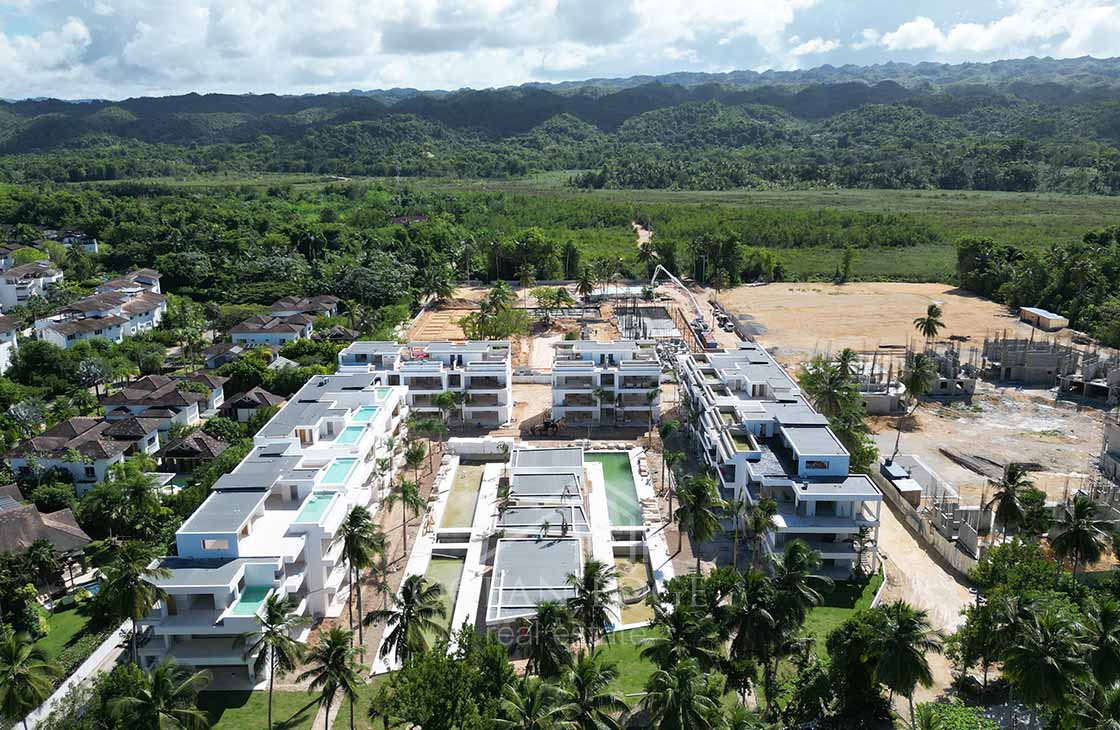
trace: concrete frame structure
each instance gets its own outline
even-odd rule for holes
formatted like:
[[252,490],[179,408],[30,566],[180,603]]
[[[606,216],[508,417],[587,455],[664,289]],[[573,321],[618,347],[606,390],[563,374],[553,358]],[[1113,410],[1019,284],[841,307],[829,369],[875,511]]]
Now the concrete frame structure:
[[1099,464],[1102,475],[1120,486],[1120,410],[1105,419],[1102,447]]
[[487,426],[498,426],[511,422],[513,410],[511,345],[508,341],[415,341],[406,345],[383,341],[358,341],[340,352],[338,358],[339,372],[364,372],[372,374],[383,384],[407,386],[408,408],[419,413],[438,414],[440,409],[432,403],[435,396],[446,391],[463,394],[464,400],[459,410],[464,422]]
[[[601,424],[647,423],[652,408],[655,423],[659,421],[661,365],[657,355],[656,341],[650,340],[621,340],[609,343],[581,340],[555,343],[552,376],[552,417],[557,420],[564,419],[572,425]],[[595,391],[600,388],[610,393],[609,402],[596,396]],[[647,393],[656,390],[659,394],[652,404],[645,398]]]
[[828,426],[828,420],[811,407],[792,378],[760,345],[742,342],[737,350],[708,353],[687,353],[678,357],[681,393],[694,417],[687,420],[698,457],[715,470],[724,496],[745,497],[752,505],[769,496],[779,504],[774,529],[763,543],[767,553],[780,553],[791,539],[802,539],[819,552],[827,571],[841,575],[854,569],[858,554],[850,541],[864,528],[871,530],[873,545],[868,550],[872,570],[878,567],[877,544],[883,495],[867,475],[849,473],[850,455]]
[[[379,386],[371,374],[352,374],[313,377],[254,437],[254,448],[241,464],[214,484],[211,494],[176,533],[177,555],[155,561],[170,574],[152,581],[168,594],[140,624],[148,639],[141,649],[142,662],[149,667],[166,655],[193,666],[246,673],[252,681],[254,657],[235,645],[237,636],[258,629],[257,619],[268,596],[293,597],[300,615],[337,618],[344,611],[349,577],[338,529],[356,505],[375,509],[391,479],[393,468],[381,472],[377,461],[392,458],[387,439],[400,436],[407,413],[403,388]],[[309,628],[296,638],[305,641]]]

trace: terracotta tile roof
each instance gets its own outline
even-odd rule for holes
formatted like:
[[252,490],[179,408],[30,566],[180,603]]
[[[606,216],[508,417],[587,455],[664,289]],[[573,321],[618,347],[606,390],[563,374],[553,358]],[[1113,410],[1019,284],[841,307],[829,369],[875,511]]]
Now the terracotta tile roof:
[[228,447],[227,443],[211,436],[199,430],[162,448],[157,455],[162,458],[194,458],[211,459],[219,455]]
[[25,550],[37,540],[46,540],[62,553],[70,553],[81,549],[90,543],[90,537],[79,527],[71,509],[66,509],[50,513],[40,513],[33,504],[22,504],[22,496],[14,484],[0,489],[5,496],[12,496],[19,504],[0,510],[0,552],[16,552]]

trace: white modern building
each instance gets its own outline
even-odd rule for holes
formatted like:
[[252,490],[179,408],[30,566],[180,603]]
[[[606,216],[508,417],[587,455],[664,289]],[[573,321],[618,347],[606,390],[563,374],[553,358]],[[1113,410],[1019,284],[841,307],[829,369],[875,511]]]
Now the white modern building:
[[136,272],[98,286],[98,292],[67,305],[53,315],[35,322],[36,336],[61,348],[67,348],[81,341],[99,337],[118,344],[126,337],[153,329],[159,325],[167,307],[166,298],[159,290],[159,273],[154,271],[154,281],[147,273]]
[[661,368],[655,342],[627,340],[606,343],[582,341],[556,342],[552,374],[552,417],[557,420],[564,419],[570,424],[619,425],[647,424],[652,414],[654,424],[659,421]]
[[8,268],[0,277],[0,310],[6,312],[17,306],[24,304],[34,297],[45,298],[51,286],[64,278],[62,272],[49,261],[40,260]]
[[[792,378],[761,346],[743,342],[736,351],[682,354],[678,359],[682,397],[693,417],[686,419],[698,457],[715,471],[725,496],[746,496],[752,505],[767,497],[775,500],[779,508],[774,530],[764,543],[767,552],[780,552],[788,541],[799,537],[820,553],[826,569],[841,575],[854,568],[859,555],[852,540],[866,527],[873,543],[877,543],[882,494],[867,475],[849,473],[850,455],[829,427],[827,419],[811,407]],[[877,549],[873,546],[863,554],[873,568],[878,565]]]
[[513,406],[511,349],[509,341],[425,342],[419,341],[403,345],[397,343],[358,341],[339,352],[339,372],[367,372],[373,374],[384,384],[407,386],[409,408],[418,412],[437,414],[440,410],[432,401],[439,393],[448,391],[462,395],[461,416],[465,422],[485,426],[495,426],[507,423],[512,419]]
[[18,342],[19,324],[15,319],[0,315],[0,376],[10,368],[14,356],[18,348]]
[[375,507],[391,478],[392,468],[382,469],[387,458],[392,465],[387,439],[400,435],[407,412],[403,388],[375,385],[373,374],[351,374],[313,377],[254,437],[254,449],[235,470],[217,480],[209,497],[176,533],[177,555],[156,561],[168,574],[153,581],[168,594],[140,625],[148,638],[141,648],[142,660],[149,666],[166,656],[226,676],[255,679],[251,668],[256,658],[234,644],[238,636],[255,631],[264,602],[271,596],[292,597],[298,614],[318,618],[339,616],[345,609],[349,572],[342,555],[339,528],[354,506]]
[[290,342],[303,338],[309,338],[313,330],[313,318],[305,314],[295,314],[287,316],[256,315],[234,326],[230,331],[231,340],[235,343],[251,347],[261,346],[280,347]]
[[1099,466],[1103,475],[1120,486],[1120,410],[1105,419],[1103,440]]

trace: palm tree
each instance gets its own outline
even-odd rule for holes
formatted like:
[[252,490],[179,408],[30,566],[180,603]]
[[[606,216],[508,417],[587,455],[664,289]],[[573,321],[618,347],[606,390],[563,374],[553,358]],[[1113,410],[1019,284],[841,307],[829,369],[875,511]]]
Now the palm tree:
[[656,388],[646,392],[645,397],[646,403],[648,410],[648,441],[652,449],[652,438],[653,424],[655,416],[656,408],[655,404],[660,395],[660,389]]
[[1093,648],[1082,639],[1080,626],[1064,613],[1056,609],[1047,607],[1036,612],[1020,622],[1014,634],[1013,642],[1004,652],[1003,674],[1027,702],[1052,708],[1061,707],[1075,689],[1091,679],[1088,660]]
[[898,455],[902,420],[913,415],[921,403],[921,398],[926,394],[938,375],[938,367],[936,362],[929,356],[924,353],[916,353],[907,357],[907,365],[900,378],[900,382],[906,390],[907,395],[911,402],[911,410],[898,419],[897,426],[896,444],[891,459]]
[[738,494],[726,502],[727,512],[733,521],[732,536],[732,559],[731,564],[734,569],[738,570],[738,550],[743,522],[751,507],[751,502],[745,494]]
[[[593,392],[598,408],[600,425],[602,422],[602,411],[603,403],[606,402],[613,403],[613,393],[610,391],[600,386],[595,388]],[[590,426],[589,428],[589,435],[590,433]]]
[[256,655],[254,674],[259,675],[266,670],[268,674],[268,730],[273,730],[273,686],[277,674],[283,675],[294,670],[302,655],[302,646],[293,638],[293,634],[311,621],[308,617],[295,614],[296,604],[292,596],[281,598],[273,593],[265,602],[263,612],[258,619],[259,626],[258,631],[241,635],[235,642],[235,646],[246,646],[246,656]]
[[[682,462],[686,459],[686,455],[684,451],[666,451],[663,456],[663,461],[666,466],[669,473],[671,473],[675,483],[676,481],[676,473],[674,469],[676,465]],[[670,485],[666,483],[666,490],[669,500],[669,521],[674,523],[674,491]]]
[[671,667],[657,670],[650,678],[646,685],[647,693],[640,706],[648,713],[651,726],[664,730],[706,730],[719,725],[719,706],[708,693],[706,677],[695,660],[690,658],[681,661]]
[[766,665],[769,659],[773,642],[773,631],[776,625],[772,611],[775,601],[774,585],[771,579],[762,571],[752,568],[743,574],[732,595],[728,620],[733,636],[730,648],[730,656],[735,660]]
[[1087,641],[1093,648],[1089,661],[1094,677],[1103,686],[1114,686],[1120,679],[1120,602],[1110,598],[1101,598],[1097,605],[1089,607],[1085,624]]
[[419,442],[414,442],[407,447],[404,454],[406,466],[414,470],[414,479],[418,484],[420,480],[419,473],[419,468],[424,464],[427,452],[423,444]]
[[915,318],[912,323],[921,335],[928,341],[935,339],[940,331],[944,326],[944,322],[940,319],[942,311],[939,305],[930,303],[927,307],[926,316]]
[[771,498],[767,497],[762,499],[749,510],[746,516],[745,525],[746,532],[750,537],[752,549],[752,567],[759,567],[764,553],[764,547],[767,537],[776,527],[774,519],[778,510],[778,504]]
[[798,373],[798,383],[816,409],[827,417],[835,417],[847,410],[858,398],[858,394],[852,381],[844,370],[823,355],[817,355],[808,363],[802,365]]
[[330,725],[330,712],[334,699],[340,694],[350,702],[350,729],[354,728],[353,705],[357,695],[357,688],[361,683],[357,658],[358,650],[353,645],[352,632],[340,627],[335,627],[320,638],[319,643],[309,650],[306,658],[309,668],[298,676],[298,682],[309,682],[309,691],[319,693],[319,703],[325,706],[325,720]]
[[501,706],[505,718],[495,718],[494,722],[497,727],[512,730],[574,730],[575,723],[565,718],[570,696],[566,690],[534,676],[526,676],[516,683],[507,685],[504,690]]
[[523,263],[519,268],[517,273],[519,282],[523,290],[525,302],[524,305],[528,309],[528,303],[529,289],[536,283],[533,267],[527,263]]
[[844,378],[851,382],[855,382],[859,371],[859,354],[850,348],[845,348],[837,355],[836,362],[836,366]]
[[516,294],[507,282],[503,281],[498,281],[490,291],[485,302],[486,306],[492,311],[496,313],[505,311],[511,308],[516,301]]
[[[701,564],[699,545],[719,533],[721,526],[715,511],[724,509],[724,504],[718,496],[715,480],[708,476],[694,476],[687,478],[684,482],[679,496],[680,504],[676,514],[676,520],[680,533],[688,532],[696,559],[696,574],[701,575]],[[683,540],[678,546],[679,551],[683,546]]]
[[829,588],[834,584],[829,578],[816,574],[822,564],[819,553],[811,549],[803,540],[796,539],[786,543],[781,556],[771,556],[771,566],[775,596],[772,612],[776,625],[775,644],[779,645],[763,668],[767,697],[774,697],[774,681],[777,674],[779,660],[783,655],[781,646],[789,647],[803,625],[810,609],[821,604],[824,600],[821,590]]
[[872,652],[876,658],[875,675],[877,680],[889,688],[892,694],[898,692],[908,699],[911,726],[914,724],[913,692],[918,684],[928,688],[934,683],[927,657],[929,653],[940,654],[942,649],[942,635],[932,628],[926,611],[917,609],[900,600],[883,608],[882,612],[885,619],[877,628],[870,644]]
[[611,685],[619,678],[618,665],[605,659],[600,651],[588,653],[581,652],[567,674],[565,684],[570,694],[570,700],[566,709],[567,716],[571,718],[578,730],[620,730],[619,719],[628,708],[622,696],[617,692],[611,690]]
[[358,632],[359,646],[363,645],[364,639],[361,622],[362,611],[361,600],[361,573],[372,565],[374,556],[383,548],[384,535],[376,528],[369,510],[362,506],[353,508],[339,529],[339,538],[343,544],[343,555],[347,562],[350,575],[348,605],[348,622],[352,631],[354,625],[352,605],[357,584],[357,606],[359,619]]
[[1025,508],[1022,502],[1023,493],[1033,487],[1033,482],[1027,478],[1027,471],[1024,465],[1013,461],[1005,467],[1003,477],[997,481],[989,480],[989,484],[994,490],[992,498],[984,505],[985,510],[995,506],[995,520],[1001,527],[1005,540],[1008,529],[1021,523],[1025,515]]
[[425,508],[425,502],[422,496],[417,482],[402,479],[398,485],[396,490],[387,495],[383,501],[386,508],[391,509],[399,502],[402,508],[402,528],[403,554],[407,558],[408,549],[407,526],[409,518],[407,513],[412,512],[415,517]]
[[9,633],[0,643],[0,714],[8,723],[22,722],[24,730],[28,730],[26,715],[47,700],[53,689],[53,680],[61,674],[61,670],[47,659],[45,652],[35,644],[27,633]]
[[569,646],[577,623],[566,605],[552,601],[538,603],[536,610],[536,615],[533,620],[524,622],[528,632],[528,671],[549,679],[560,676],[571,663],[572,658]]
[[23,556],[23,563],[31,578],[37,583],[42,581],[48,595],[52,591],[51,587],[53,580],[59,573],[60,557],[58,551],[52,543],[45,539],[37,539],[28,547]]
[[177,664],[173,659],[167,658],[154,667],[148,675],[146,683],[133,686],[133,694],[111,699],[106,706],[112,718],[124,721],[126,727],[138,730],[202,730],[210,726],[206,713],[194,706],[195,698],[210,682],[211,674],[207,671],[195,671]]
[[1116,536],[1112,523],[1099,517],[1100,511],[1097,505],[1086,495],[1080,494],[1075,496],[1073,502],[1067,505],[1061,518],[1056,522],[1050,544],[1055,554],[1062,562],[1071,559],[1074,575],[1082,565],[1094,563],[1101,559],[1109,544]]
[[130,620],[132,625],[130,648],[133,663],[138,663],[138,622],[148,614],[156,603],[166,598],[166,593],[153,582],[159,579],[169,577],[171,572],[154,564],[155,552],[149,545],[136,541],[130,541],[121,545],[110,562],[102,568],[101,593],[105,598],[98,597],[118,620]]
[[595,278],[593,273],[591,267],[585,265],[581,269],[578,275],[576,286],[576,291],[585,302],[589,301],[595,289]]
[[388,629],[380,650],[380,656],[384,657],[392,653],[396,661],[403,664],[415,655],[430,648],[428,635],[445,638],[449,632],[440,619],[447,619],[447,609],[443,601],[445,590],[441,584],[429,582],[421,575],[412,575],[405,579],[391,609],[375,609],[366,614],[363,620],[367,625],[384,621]]
[[575,595],[568,599],[568,605],[583,631],[585,644],[590,649],[594,649],[596,639],[612,624],[610,610],[614,604],[613,597],[617,590],[609,587],[612,581],[616,580],[615,568],[596,559],[590,559],[585,562],[582,572],[578,575],[572,573],[567,576],[566,583],[575,590]]
[[663,668],[668,668],[687,658],[695,659],[706,670],[711,668],[717,663],[720,641],[717,637],[720,628],[709,612],[682,602],[667,607],[652,593],[648,599],[654,615],[651,625],[660,629],[651,636],[640,640],[641,647],[640,656]]
[[662,459],[662,473],[661,482],[665,485],[665,477],[666,465],[664,457],[666,450],[667,443],[671,436],[679,430],[681,424],[678,420],[670,419],[661,422],[658,427],[659,437],[661,441]]

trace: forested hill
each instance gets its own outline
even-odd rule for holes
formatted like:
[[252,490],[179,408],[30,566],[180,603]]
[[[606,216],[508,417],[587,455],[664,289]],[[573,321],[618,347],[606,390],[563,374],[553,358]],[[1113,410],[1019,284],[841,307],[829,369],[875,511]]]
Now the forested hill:
[[403,88],[386,92],[296,96],[260,95],[199,95],[74,103],[45,100],[0,103],[0,177],[15,181],[44,180],[72,181],[232,171],[312,172],[345,175],[435,175],[501,177],[550,170],[586,170],[571,179],[578,186],[692,188],[841,186],[845,187],[982,189],[1114,194],[1120,191],[1120,60],[1030,60],[958,66],[888,64],[864,69],[827,67],[783,76],[738,72],[706,78],[675,76],[638,85],[597,80],[579,87],[545,88],[531,85],[493,90],[423,93]]

